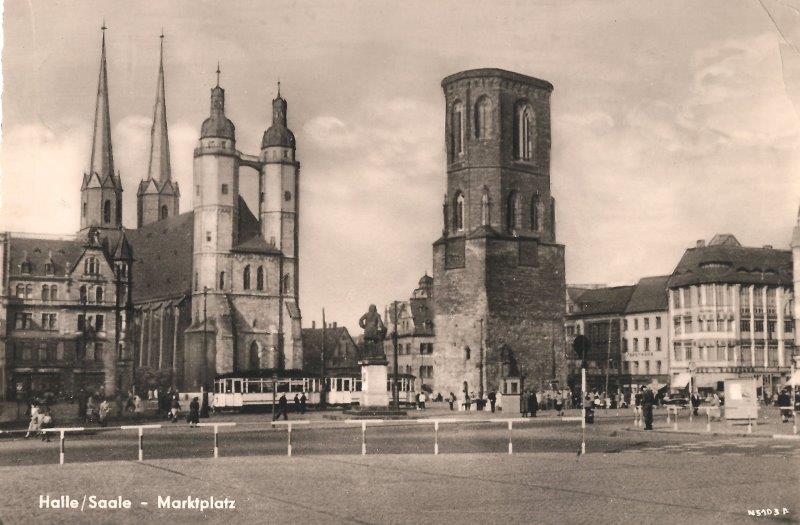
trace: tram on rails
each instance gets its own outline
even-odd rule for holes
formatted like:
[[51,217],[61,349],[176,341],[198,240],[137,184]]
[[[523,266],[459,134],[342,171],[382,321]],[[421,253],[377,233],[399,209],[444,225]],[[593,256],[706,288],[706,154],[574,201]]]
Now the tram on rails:
[[[247,407],[270,407],[277,402],[284,395],[291,404],[295,395],[305,394],[307,405],[314,406],[320,404],[320,377],[305,376],[284,371],[277,377],[267,373],[247,376],[228,374],[215,378],[211,405],[216,410],[240,410]],[[351,372],[347,373],[334,372],[325,377],[326,404],[337,406],[347,406],[359,404],[361,398],[362,380],[360,376]],[[399,402],[407,404],[415,403],[415,376],[408,374],[398,374]],[[389,374],[386,387],[391,397],[391,386],[393,374]]]

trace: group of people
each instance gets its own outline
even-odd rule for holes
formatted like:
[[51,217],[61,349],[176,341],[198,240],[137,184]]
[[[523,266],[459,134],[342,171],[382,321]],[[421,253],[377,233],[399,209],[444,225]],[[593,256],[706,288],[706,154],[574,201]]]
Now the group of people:
[[46,430],[53,427],[53,418],[49,406],[34,399],[30,406],[30,422],[24,438],[29,438],[32,436],[40,436],[43,441],[50,442],[50,437]]

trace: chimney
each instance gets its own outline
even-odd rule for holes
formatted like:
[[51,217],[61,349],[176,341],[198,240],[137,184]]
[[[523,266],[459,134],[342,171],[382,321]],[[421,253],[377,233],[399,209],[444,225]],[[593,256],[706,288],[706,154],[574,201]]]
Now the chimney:
[[705,241],[702,239],[696,241],[696,248],[701,248],[705,246]]
[[316,322],[312,320],[312,323],[311,328],[314,329],[316,328]]
[[768,244],[763,246],[764,249],[773,249],[773,246]]

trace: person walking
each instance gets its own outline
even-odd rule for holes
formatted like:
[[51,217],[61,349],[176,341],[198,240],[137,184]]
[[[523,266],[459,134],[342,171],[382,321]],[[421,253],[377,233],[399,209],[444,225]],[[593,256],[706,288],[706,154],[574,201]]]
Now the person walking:
[[288,420],[287,410],[288,402],[285,394],[281,394],[281,395],[278,401],[278,410],[273,418],[273,421],[279,419],[282,414],[284,420]]
[[181,407],[179,401],[177,394],[172,399],[170,407],[169,416],[172,422],[172,423],[176,423],[178,420]]
[[454,405],[456,401],[456,397],[454,393],[452,392],[451,391],[447,399],[449,404],[450,410],[453,411],[454,409]]
[[787,389],[783,389],[778,396],[777,401],[783,423],[789,422],[789,416],[791,416],[791,397]]
[[107,421],[111,411],[111,406],[106,397],[104,397],[99,407],[99,423],[101,427],[107,427]]
[[701,399],[699,394],[696,389],[692,394],[690,399],[692,410],[693,416],[698,416],[699,407],[701,403]]
[[300,409],[302,414],[305,414],[307,410],[307,398],[305,394],[305,392],[303,392],[300,398]]
[[464,407],[466,412],[470,412],[471,406],[471,399],[468,393],[465,390],[464,395]]
[[190,403],[189,408],[189,412],[187,417],[187,421],[192,428],[196,427],[199,422],[200,410],[200,405],[198,397],[194,397]]
[[427,395],[425,391],[424,390],[420,392],[419,397],[419,405],[421,410],[426,410]]
[[652,423],[653,425],[653,408],[656,403],[655,396],[651,388],[645,386],[645,390],[643,394],[642,402],[645,430],[653,430]]
[[295,394],[294,398],[293,399],[294,405],[294,409],[295,413],[300,413],[300,399],[298,394]]
[[520,396],[520,412],[522,417],[528,417],[529,413],[529,399],[530,393],[528,389],[525,389]]
[[40,431],[40,409],[38,401],[34,400],[31,402],[30,413],[30,420],[28,429],[24,437],[29,439],[31,433],[36,434]]
[[497,400],[495,391],[491,390],[488,394],[488,399],[490,404],[490,408],[492,413],[495,413],[496,405],[496,400]]

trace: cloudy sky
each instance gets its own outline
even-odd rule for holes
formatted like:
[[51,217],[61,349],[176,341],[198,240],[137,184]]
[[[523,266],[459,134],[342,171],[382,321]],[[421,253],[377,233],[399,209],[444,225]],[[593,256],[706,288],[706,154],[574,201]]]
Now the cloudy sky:
[[[301,304],[307,325],[326,307],[327,318],[352,327],[367,305],[407,297],[422,274],[431,270],[431,244],[441,231],[441,199],[445,185],[443,98],[439,82],[445,75],[474,67],[500,67],[543,78],[554,83],[552,185],[557,204],[558,238],[567,248],[567,282],[629,283],[644,275],[670,273],[685,248],[718,232],[734,233],[744,244],[787,247],[800,198],[797,103],[800,99],[800,18],[796,6],[782,0],[660,1],[524,1],[350,2],[254,1],[94,2],[39,0],[6,0],[4,15],[1,228],[29,232],[74,233],[78,228],[79,181],[88,164],[102,20],[107,24],[111,117],[115,160],[124,184],[125,225],[135,226],[135,187],[146,171],[161,27],[167,35],[165,64],[173,175],[184,189],[180,209],[191,209],[192,152],[207,106],[217,60],[221,62],[227,112],[236,125],[239,150],[257,153],[279,77],[289,106],[289,122],[296,135],[301,164]],[[255,172],[242,170],[245,198],[255,201]]]

